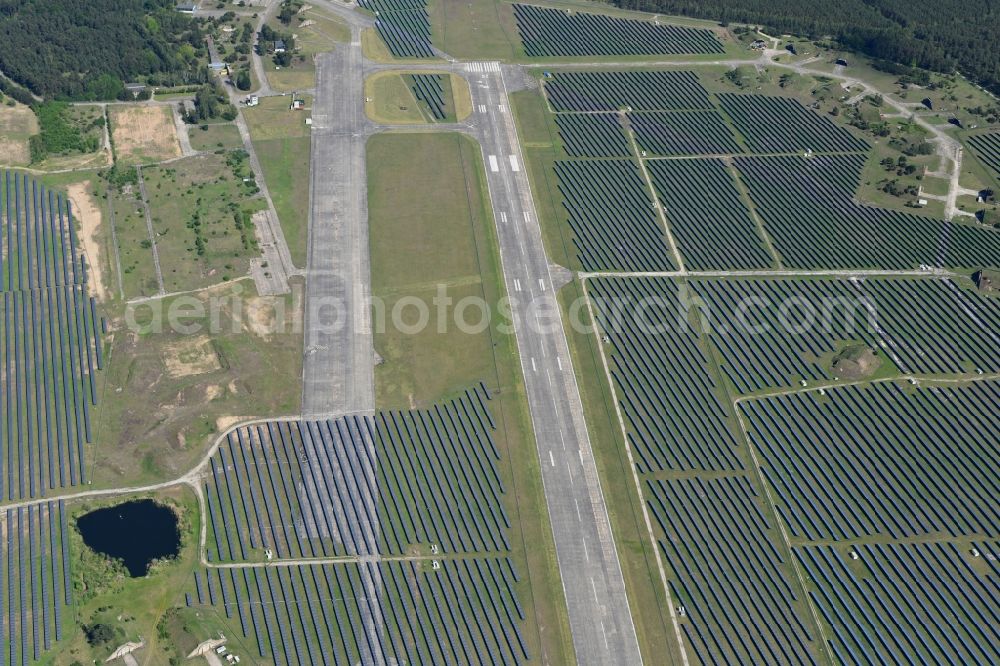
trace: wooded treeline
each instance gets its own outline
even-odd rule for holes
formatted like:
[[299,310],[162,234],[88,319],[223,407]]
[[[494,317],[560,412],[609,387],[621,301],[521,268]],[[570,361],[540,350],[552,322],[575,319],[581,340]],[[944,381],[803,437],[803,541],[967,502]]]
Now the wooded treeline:
[[957,69],[972,80],[1000,95],[1000,48],[996,45],[1000,31],[1000,4],[994,0],[799,0],[793,3],[786,0],[611,0],[619,7],[663,14],[682,15],[713,20],[761,25],[767,30],[816,38],[832,37],[847,49],[900,64],[949,73]]
[[174,0],[0,0],[0,71],[9,78],[48,99],[83,100],[115,99],[122,95],[124,83],[141,82],[153,85],[173,85],[202,82],[208,75],[202,63],[205,46],[202,33],[196,21],[176,11]]

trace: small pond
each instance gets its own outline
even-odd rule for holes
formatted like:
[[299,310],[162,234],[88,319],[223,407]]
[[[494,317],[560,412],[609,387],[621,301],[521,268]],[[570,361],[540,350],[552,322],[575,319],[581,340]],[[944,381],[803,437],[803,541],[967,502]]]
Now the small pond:
[[122,560],[131,577],[135,578],[145,576],[151,563],[157,559],[175,557],[179,554],[180,538],[176,513],[169,508],[148,499],[131,501],[113,506],[95,510],[80,516],[77,520],[77,526],[85,544],[95,551],[116,559]]

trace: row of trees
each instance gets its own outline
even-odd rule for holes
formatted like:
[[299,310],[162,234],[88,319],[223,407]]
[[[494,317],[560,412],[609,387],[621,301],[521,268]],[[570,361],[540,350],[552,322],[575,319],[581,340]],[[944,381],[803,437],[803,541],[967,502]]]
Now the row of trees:
[[946,73],[957,70],[996,93],[1000,93],[1000,49],[996,48],[997,37],[1000,33],[1000,8],[994,0],[838,0],[802,0],[792,3],[782,0],[614,0],[614,4],[623,8],[717,20],[725,24],[733,22],[761,25],[770,31],[818,38],[831,37],[847,49],[889,62]]

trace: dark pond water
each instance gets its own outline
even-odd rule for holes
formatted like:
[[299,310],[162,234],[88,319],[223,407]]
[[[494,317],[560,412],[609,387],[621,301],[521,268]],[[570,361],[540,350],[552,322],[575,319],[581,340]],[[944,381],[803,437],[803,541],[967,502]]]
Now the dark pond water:
[[180,541],[176,515],[172,510],[151,500],[136,500],[90,512],[77,518],[77,526],[86,545],[98,552],[123,561],[131,577],[141,577],[146,575],[149,565],[156,559],[174,557],[179,553]]

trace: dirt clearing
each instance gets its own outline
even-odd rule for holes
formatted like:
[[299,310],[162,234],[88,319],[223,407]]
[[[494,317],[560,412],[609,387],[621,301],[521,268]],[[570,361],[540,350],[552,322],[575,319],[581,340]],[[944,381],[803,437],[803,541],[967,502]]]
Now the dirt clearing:
[[115,146],[119,160],[134,163],[144,163],[161,161],[181,156],[181,149],[171,110],[168,106],[144,106],[118,106],[110,108],[111,124]]
[[0,136],[0,159],[4,165],[19,166],[23,166],[29,164],[30,160],[30,152],[28,140],[22,140],[10,139]]
[[163,361],[169,375],[176,378],[200,375],[221,369],[221,365],[211,340],[206,336],[199,336],[179,341],[165,348],[163,354]]
[[13,166],[22,166],[30,163],[29,137],[39,131],[37,120],[34,114],[28,107],[18,104],[13,107],[0,106],[0,163]]
[[67,186],[67,194],[71,203],[74,217],[80,224],[80,238],[87,261],[89,270],[88,277],[88,285],[91,295],[100,300],[108,300],[108,294],[101,254],[101,235],[102,215],[101,210],[91,193],[91,181],[85,181]]

